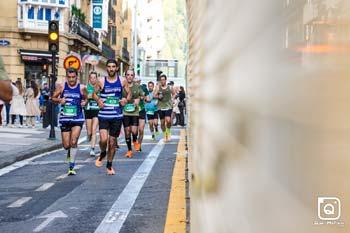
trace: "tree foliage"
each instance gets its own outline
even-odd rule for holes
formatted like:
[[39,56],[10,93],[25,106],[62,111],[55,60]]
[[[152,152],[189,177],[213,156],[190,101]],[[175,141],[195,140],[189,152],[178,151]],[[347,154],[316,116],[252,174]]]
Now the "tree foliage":
[[187,58],[187,28],[186,5],[186,0],[164,0],[163,5],[164,9],[165,37],[165,45],[163,50],[163,54],[165,58],[172,59],[179,59],[179,75],[184,77]]

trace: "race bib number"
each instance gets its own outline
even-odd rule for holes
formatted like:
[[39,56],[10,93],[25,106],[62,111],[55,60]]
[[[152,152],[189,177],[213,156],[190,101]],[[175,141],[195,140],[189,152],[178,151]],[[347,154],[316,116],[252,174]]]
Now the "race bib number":
[[147,110],[146,114],[149,115],[154,115],[154,111],[152,110]]
[[77,114],[77,106],[67,105],[65,107],[64,105],[63,112],[65,116],[76,116]]
[[136,109],[134,105],[135,104],[128,104],[124,106],[124,111],[127,112],[134,112]]
[[111,107],[115,107],[119,106],[119,98],[117,97],[112,96],[108,96],[106,99],[105,106]]

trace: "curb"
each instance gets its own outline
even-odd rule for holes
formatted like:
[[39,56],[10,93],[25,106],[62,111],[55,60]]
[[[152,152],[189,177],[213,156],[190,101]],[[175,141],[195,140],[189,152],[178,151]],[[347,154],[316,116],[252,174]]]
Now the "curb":
[[[61,140],[57,139],[50,142],[54,142],[50,145],[48,145],[48,142],[44,142],[40,143],[34,145],[30,148],[25,149],[25,151],[17,151],[19,152],[14,151],[6,153],[2,156],[4,158],[0,158],[0,169],[10,165],[16,162],[24,160],[35,156],[42,153],[49,152],[49,151],[61,148],[62,146]],[[48,138],[47,141],[49,141]]]

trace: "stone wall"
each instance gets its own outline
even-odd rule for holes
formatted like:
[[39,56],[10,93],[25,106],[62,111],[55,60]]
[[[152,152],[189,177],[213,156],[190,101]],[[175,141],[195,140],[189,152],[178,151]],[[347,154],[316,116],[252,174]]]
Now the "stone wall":
[[[189,159],[191,182],[191,232],[287,233],[303,232],[308,233],[328,233],[349,232],[350,228],[350,90],[350,33],[349,6],[348,1],[338,1],[338,5],[330,6],[327,1],[290,1],[270,0],[262,1],[188,0],[189,40],[188,85],[190,118],[189,123]],[[344,227],[328,225],[318,217],[318,197],[337,197],[341,202],[341,217],[332,223],[340,224],[345,223]],[[321,217],[337,218],[337,207],[334,214],[326,215],[323,210],[327,201],[320,204]],[[334,207],[338,205],[329,200]]]

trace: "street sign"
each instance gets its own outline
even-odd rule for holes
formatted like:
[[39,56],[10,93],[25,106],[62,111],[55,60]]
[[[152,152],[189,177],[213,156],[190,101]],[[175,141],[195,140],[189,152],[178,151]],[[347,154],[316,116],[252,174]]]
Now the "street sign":
[[6,40],[0,40],[0,46],[9,46],[10,45],[10,41]]
[[80,70],[81,66],[81,62],[79,58],[73,55],[70,55],[66,57],[63,64],[64,64],[64,68],[66,69],[70,67],[72,67],[78,70]]

